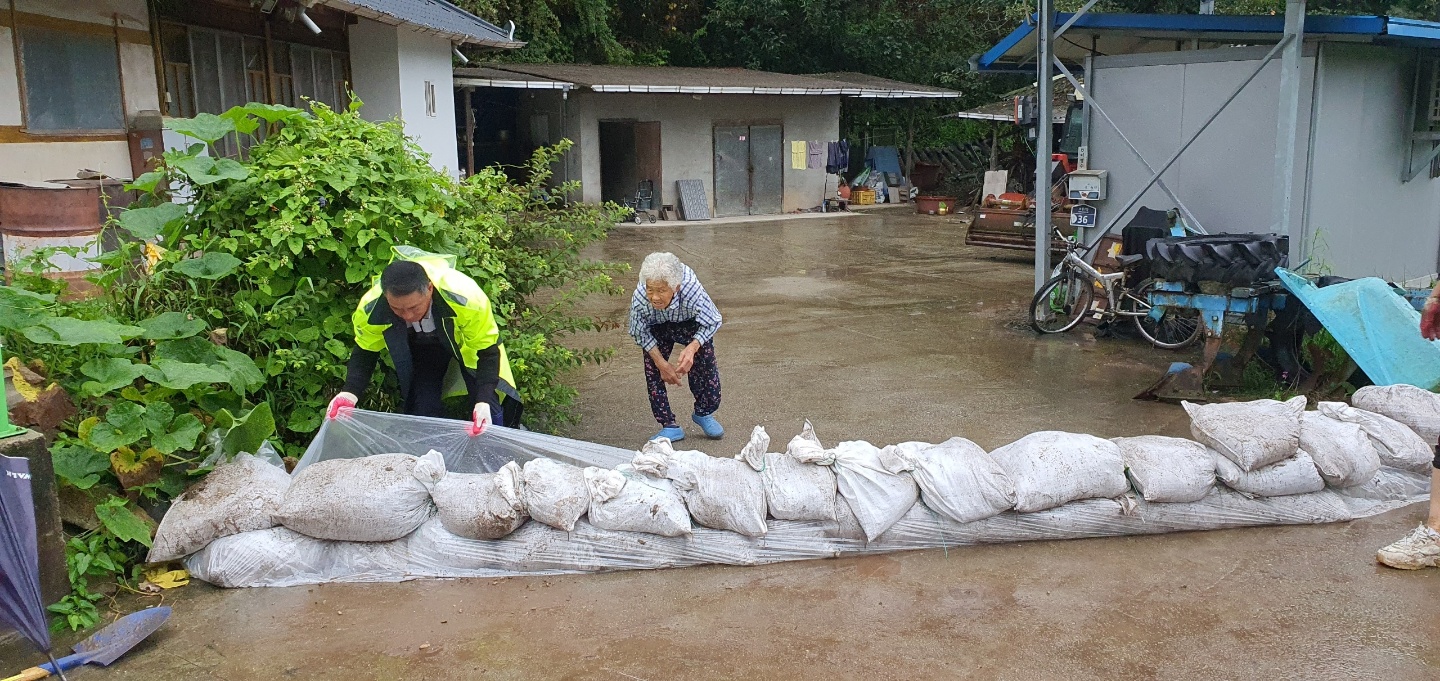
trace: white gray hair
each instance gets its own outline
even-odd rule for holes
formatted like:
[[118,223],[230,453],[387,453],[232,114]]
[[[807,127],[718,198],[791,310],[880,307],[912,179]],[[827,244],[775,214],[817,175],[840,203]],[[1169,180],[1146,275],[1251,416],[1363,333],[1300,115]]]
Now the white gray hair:
[[656,252],[650,254],[642,261],[639,271],[639,283],[642,287],[651,281],[663,281],[672,288],[678,288],[682,282],[684,266],[678,257],[669,252]]

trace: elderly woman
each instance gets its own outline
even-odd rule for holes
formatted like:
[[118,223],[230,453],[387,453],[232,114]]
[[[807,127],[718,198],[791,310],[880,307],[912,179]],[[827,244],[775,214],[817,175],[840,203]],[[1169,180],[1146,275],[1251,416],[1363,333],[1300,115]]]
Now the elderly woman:
[[[644,367],[652,414],[662,428],[656,436],[679,442],[686,435],[678,425],[669,403],[666,384],[679,386],[681,377],[686,377],[695,400],[695,411],[691,418],[712,440],[721,438],[725,430],[712,414],[720,407],[721,387],[712,339],[721,326],[721,315],[691,268],[683,264],[673,253],[649,254],[641,264],[638,284],[631,301],[629,317],[629,333],[644,352]],[[684,345],[678,359],[672,363],[670,359],[674,344]]]

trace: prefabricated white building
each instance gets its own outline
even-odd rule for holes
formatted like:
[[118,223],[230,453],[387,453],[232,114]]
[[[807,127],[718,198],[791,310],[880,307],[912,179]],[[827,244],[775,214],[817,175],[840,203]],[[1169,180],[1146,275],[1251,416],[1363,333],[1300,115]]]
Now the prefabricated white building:
[[[1440,47],[1440,24],[1387,17],[1309,16],[1306,24],[1291,210],[1298,218],[1291,239],[1291,264],[1310,260],[1315,269],[1349,277],[1378,276],[1396,282],[1425,282],[1440,269],[1440,169],[1425,160],[1440,134],[1440,95],[1435,48]],[[1108,171],[1108,198],[1095,204],[1103,227],[1151,177],[1119,131],[1156,167],[1168,159],[1260,64],[1282,33],[1283,17],[1083,15],[1066,36],[1062,57],[1085,69],[1087,87],[1116,125],[1112,126],[1092,109],[1086,111],[1088,167]],[[1272,60],[1161,177],[1210,232],[1272,232],[1280,63]],[[996,66],[1024,51],[1025,36],[1007,40],[980,59]],[[1137,205],[1160,209],[1176,207],[1158,187],[1149,188]]]

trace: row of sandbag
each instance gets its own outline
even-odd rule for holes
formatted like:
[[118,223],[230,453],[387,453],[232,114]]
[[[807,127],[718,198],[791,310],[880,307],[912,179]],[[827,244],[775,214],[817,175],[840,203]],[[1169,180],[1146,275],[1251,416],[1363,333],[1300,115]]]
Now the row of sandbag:
[[430,577],[484,577],[680,567],[705,564],[744,565],[976,544],[1145,534],[1267,525],[1328,523],[1369,516],[1422,500],[1429,486],[1427,477],[1386,467],[1370,482],[1355,487],[1279,497],[1255,497],[1217,486],[1200,501],[1177,503],[1089,499],[1034,513],[1008,512],[968,523],[954,523],[918,501],[899,521],[873,542],[840,536],[845,532],[835,522],[771,521],[765,537],[748,537],[727,531],[695,527],[692,535],[665,538],[654,534],[600,529],[581,519],[569,533],[541,523],[529,523],[500,540],[469,540],[448,532],[437,517],[406,537],[391,542],[346,542],[319,540],[279,526],[220,538],[184,562],[192,576],[223,587],[289,586],[333,582],[387,582]]
[[[1373,386],[1360,389],[1352,398],[1353,406],[1338,402],[1320,402],[1316,411],[1305,411],[1306,401],[1303,396],[1284,402],[1271,400],[1203,405],[1185,403],[1194,437],[1214,451],[1215,472],[1223,483],[1238,491],[1267,497],[1314,492],[1329,486],[1343,489],[1371,481],[1382,465],[1424,474],[1432,467],[1434,438],[1440,431],[1440,396],[1411,386]],[[1164,483],[1177,484],[1174,476],[1164,476]],[[1144,493],[1143,483],[1136,486]]]
[[649,442],[627,466],[585,469],[545,459],[509,464],[494,474],[447,473],[438,452],[422,457],[394,454],[317,462],[292,479],[259,459],[244,456],[222,466],[179,499],[160,526],[150,560],[171,560],[192,553],[219,537],[281,525],[314,538],[343,541],[391,541],[408,535],[436,513],[447,532],[469,539],[499,539],[520,527],[528,516],[557,529],[571,532],[582,515],[601,530],[641,532],[671,537],[692,534],[695,524],[751,536],[765,535],[768,520],[835,522],[841,537],[876,540],[923,499],[927,508],[951,522],[964,524],[1012,510],[1030,514],[1082,499],[1118,497],[1132,486],[1148,501],[1179,503],[1203,499],[1218,478],[1236,491],[1263,496],[1297,494],[1364,483],[1382,464],[1418,472],[1429,466],[1429,449],[1412,428],[1440,428],[1440,397],[1406,386],[1361,389],[1356,401],[1404,420],[1338,403],[1321,403],[1319,412],[1304,412],[1304,399],[1187,406],[1197,441],[1151,436],[1107,440],[1079,434],[1040,431],[990,453],[960,437],[935,445],[915,442],[879,448],[858,440],[824,448],[808,423],[783,453],[768,452],[769,438],[759,426],[735,460],[673,449],[668,440]]

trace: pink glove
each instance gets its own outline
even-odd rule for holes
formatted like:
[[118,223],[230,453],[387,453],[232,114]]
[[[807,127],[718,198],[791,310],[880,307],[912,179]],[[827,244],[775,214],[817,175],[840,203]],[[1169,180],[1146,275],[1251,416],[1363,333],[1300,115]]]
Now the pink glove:
[[488,428],[491,422],[491,414],[489,404],[483,402],[475,405],[472,415],[472,422],[467,429],[468,434],[472,437],[478,436]]
[[340,392],[330,401],[327,411],[327,420],[334,420],[343,415],[348,416],[350,411],[356,407],[358,399],[354,394],[347,392]]

